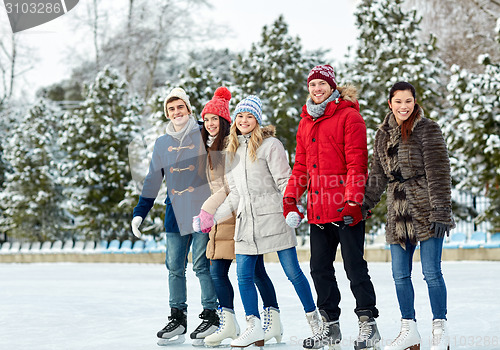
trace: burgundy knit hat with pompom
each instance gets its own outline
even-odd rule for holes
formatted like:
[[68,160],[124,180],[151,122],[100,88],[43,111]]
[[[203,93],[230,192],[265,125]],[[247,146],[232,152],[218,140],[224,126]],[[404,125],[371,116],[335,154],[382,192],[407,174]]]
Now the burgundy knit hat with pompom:
[[229,90],[225,87],[220,87],[216,89],[216,90],[212,99],[205,106],[202,111],[201,116],[203,118],[205,114],[210,113],[218,116],[226,120],[231,124],[231,119],[229,109],[229,102],[232,96]]
[[334,69],[329,65],[325,64],[327,65],[320,65],[316,66],[310,71],[308,76],[307,83],[309,86],[309,82],[314,79],[321,79],[326,81],[332,88],[332,89],[336,89],[337,83],[336,85]]

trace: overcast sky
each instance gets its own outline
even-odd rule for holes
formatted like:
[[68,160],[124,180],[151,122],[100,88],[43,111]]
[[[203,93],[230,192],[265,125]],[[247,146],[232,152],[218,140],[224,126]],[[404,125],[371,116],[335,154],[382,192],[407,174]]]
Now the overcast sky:
[[[272,24],[282,13],[289,27],[290,34],[300,36],[304,49],[313,49],[324,48],[332,50],[328,57],[337,60],[343,60],[348,51],[348,46],[354,46],[356,39],[356,33],[354,13],[356,0],[337,1],[325,0],[317,0],[312,4],[304,1],[270,0],[237,1],[233,0],[209,0],[213,7],[197,14],[198,18],[211,19],[214,23],[228,26],[234,34],[206,44],[218,48],[228,48],[239,51],[250,49],[251,43],[259,41],[263,26]],[[91,47],[91,39],[86,43],[74,35],[75,12],[84,10],[87,2],[92,0],[80,0],[79,4],[72,10],[65,15],[43,25],[18,33],[33,49],[30,53],[37,58],[35,67],[23,76],[19,83],[24,87],[25,93],[34,93],[37,88],[57,82],[69,76],[73,63],[68,50],[77,42]],[[0,22],[9,23],[5,11],[0,11]]]

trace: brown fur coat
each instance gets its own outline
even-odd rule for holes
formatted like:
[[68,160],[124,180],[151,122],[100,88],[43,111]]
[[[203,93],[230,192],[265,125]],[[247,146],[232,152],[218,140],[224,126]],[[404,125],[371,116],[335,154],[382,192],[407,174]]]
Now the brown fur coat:
[[386,117],[376,134],[371,167],[365,193],[365,206],[369,209],[373,208],[380,200],[381,196],[387,187],[387,206],[386,239],[388,244],[399,244],[404,248],[407,237],[414,245],[433,236],[430,226],[432,222],[439,222],[455,227],[451,209],[451,187],[450,164],[445,142],[438,124],[422,116],[424,112],[416,119],[408,142],[402,143],[401,138],[401,131],[391,111]]

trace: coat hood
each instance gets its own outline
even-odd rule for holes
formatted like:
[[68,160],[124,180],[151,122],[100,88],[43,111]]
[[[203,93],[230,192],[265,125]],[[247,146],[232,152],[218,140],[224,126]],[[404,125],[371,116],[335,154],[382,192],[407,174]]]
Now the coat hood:
[[265,139],[271,137],[275,137],[276,135],[276,129],[274,125],[269,125],[262,128],[263,138]]
[[337,86],[337,90],[338,90],[340,94],[340,98],[344,99],[346,101],[357,103],[358,96],[358,92],[356,87],[351,84],[347,84],[349,85],[341,86],[343,87]]

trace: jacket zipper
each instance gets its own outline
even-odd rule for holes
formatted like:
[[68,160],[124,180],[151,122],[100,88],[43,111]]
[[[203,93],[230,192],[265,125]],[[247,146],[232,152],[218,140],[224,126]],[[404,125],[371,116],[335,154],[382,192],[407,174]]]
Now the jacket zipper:
[[[245,182],[247,185],[247,190],[250,197],[250,192],[248,188],[248,177],[247,170],[248,172],[247,166],[248,146],[248,139],[245,138],[245,159],[244,163],[245,169]],[[255,234],[254,236],[255,226],[254,224],[252,207],[253,206],[249,205],[250,211],[250,213],[252,220],[250,220],[252,224],[252,238],[254,242],[255,247],[257,248],[257,245],[255,241]]]

